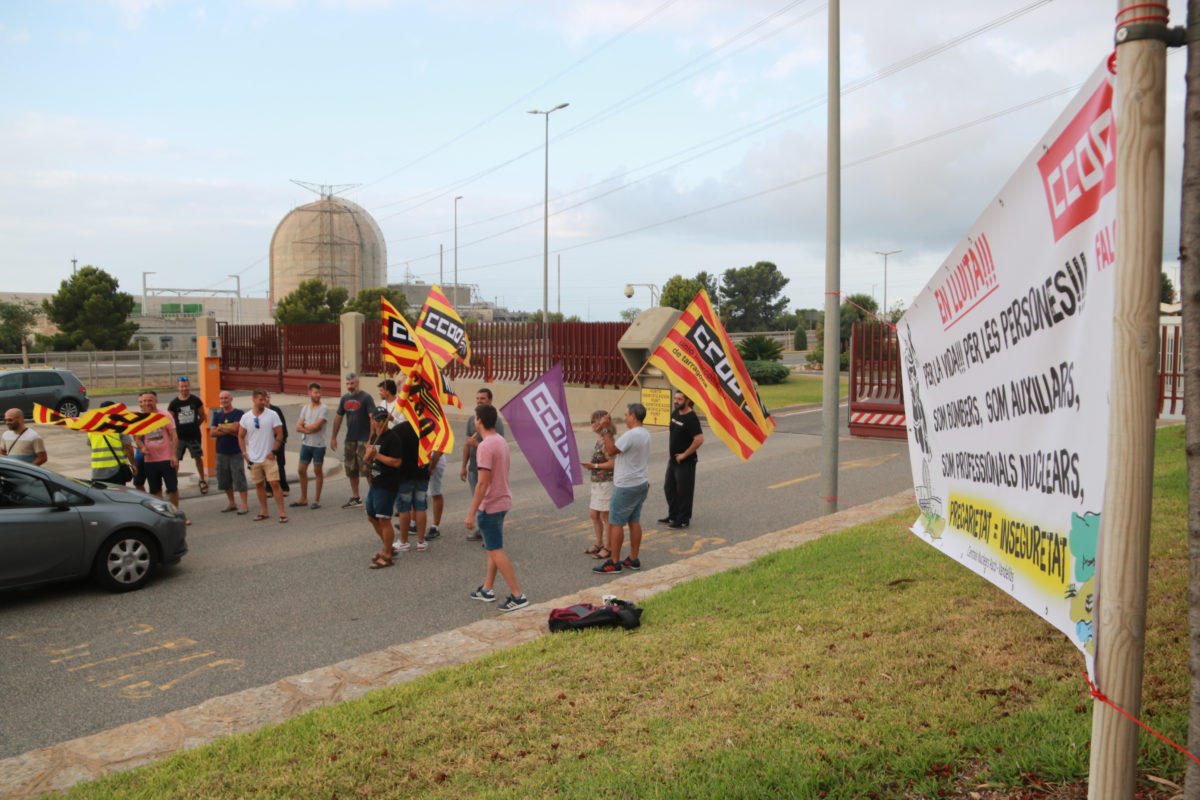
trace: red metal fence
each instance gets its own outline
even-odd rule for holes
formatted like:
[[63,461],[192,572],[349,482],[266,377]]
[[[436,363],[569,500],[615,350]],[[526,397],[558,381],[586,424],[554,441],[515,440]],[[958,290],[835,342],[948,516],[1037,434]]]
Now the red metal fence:
[[[222,340],[222,387],[232,389],[262,388],[301,394],[310,380],[339,384],[340,344],[339,325],[232,325],[218,322],[218,335]],[[488,382],[496,380],[528,382],[543,372],[547,365],[545,339],[539,323],[496,323],[470,322],[466,324],[472,351],[471,366],[454,363],[447,367],[448,377]],[[626,323],[599,322],[593,323],[549,323],[549,364],[562,361],[566,383],[588,386],[624,387],[633,378],[618,349],[617,343],[630,325]],[[361,360],[364,374],[382,373],[381,322],[368,320],[363,323]]]
[[[540,375],[547,367],[545,340],[542,325],[532,322],[467,322],[466,326],[471,348],[471,364],[465,367],[456,362],[447,366],[447,374],[452,380],[462,378],[487,382],[498,380],[525,383]],[[619,351],[616,344],[628,328],[628,323],[597,322],[591,323],[549,323],[549,364],[562,361],[565,381],[571,384],[623,387],[633,378]],[[382,372],[381,334],[379,321],[368,321],[364,323],[362,357],[364,373]]]
[[907,436],[905,425],[899,343],[895,330],[883,323],[854,323],[851,334],[849,392],[850,430],[851,435],[891,438],[903,438]]

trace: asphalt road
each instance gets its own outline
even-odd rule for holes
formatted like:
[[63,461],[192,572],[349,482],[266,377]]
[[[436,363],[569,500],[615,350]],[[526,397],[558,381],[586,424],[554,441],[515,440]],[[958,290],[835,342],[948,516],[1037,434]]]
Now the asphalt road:
[[[395,568],[373,571],[366,566],[379,545],[361,510],[339,509],[349,492],[344,476],[330,480],[320,510],[292,509],[290,524],[219,513],[226,501],[220,492],[182,502],[194,522],[189,532],[190,554],[142,591],[113,596],[84,581],[0,594],[0,758],[176,709],[496,615],[496,606],[471,600],[467,594],[483,581],[484,555],[479,545],[465,540],[462,522],[469,496],[452,463],[447,482],[443,535],[427,552],[399,554]],[[641,557],[646,569],[812,519],[824,511],[820,493],[821,414],[819,410],[779,415],[777,431],[751,460],[743,464],[707,429],[697,477],[695,516],[689,530],[670,531],[652,521],[666,514],[660,486],[667,445],[665,429],[653,428],[652,492],[642,515],[647,524]],[[514,506],[505,524],[505,544],[523,588],[535,603],[593,586],[599,599],[605,579],[590,572],[596,562],[581,553],[592,540],[585,484],[573,505],[557,511],[518,452],[513,457]],[[851,439],[841,438],[839,492],[845,508],[912,487],[905,441]],[[595,439],[590,430],[576,432],[585,459]],[[508,594],[501,578],[496,593]]]

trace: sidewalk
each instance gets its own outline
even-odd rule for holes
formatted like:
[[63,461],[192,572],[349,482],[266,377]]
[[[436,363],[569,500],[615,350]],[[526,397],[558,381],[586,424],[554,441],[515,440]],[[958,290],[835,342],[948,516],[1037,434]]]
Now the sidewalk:
[[793,547],[914,505],[912,492],[906,492],[655,569],[629,574],[587,590],[532,605],[523,610],[392,647],[284,679],[271,684],[208,700],[198,705],[0,761],[0,800],[36,797],[114,772],[131,769],[234,733],[247,732],[284,721],[312,709],[356,698],[370,691],[409,681],[444,667],[465,663],[498,650],[530,641],[548,633],[547,618],[551,609],[581,602],[598,602],[601,595],[612,594],[637,603],[679,584],[744,565],[772,552]]

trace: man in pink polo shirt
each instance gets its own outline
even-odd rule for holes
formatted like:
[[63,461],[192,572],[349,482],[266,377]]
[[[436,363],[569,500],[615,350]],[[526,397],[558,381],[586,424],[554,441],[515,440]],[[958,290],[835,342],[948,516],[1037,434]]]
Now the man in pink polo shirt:
[[161,498],[164,484],[169,501],[178,508],[180,502],[177,483],[178,457],[178,442],[174,418],[169,414],[164,414],[157,409],[157,393],[149,389],[139,396],[139,408],[141,412],[155,414],[167,418],[167,425],[142,436],[135,437],[135,441],[144,458],[144,465],[149,491],[153,496]]
[[512,594],[499,607],[501,611],[512,611],[526,606],[530,603],[520,589],[511,563],[504,551],[502,533],[504,516],[513,504],[509,480],[509,451],[507,442],[496,431],[498,412],[491,404],[479,404],[475,410],[475,428],[481,439],[476,451],[478,478],[473,497],[465,522],[468,532],[477,524],[487,553],[485,582],[471,594],[471,598],[492,603],[497,599],[493,588],[497,572],[503,576]]

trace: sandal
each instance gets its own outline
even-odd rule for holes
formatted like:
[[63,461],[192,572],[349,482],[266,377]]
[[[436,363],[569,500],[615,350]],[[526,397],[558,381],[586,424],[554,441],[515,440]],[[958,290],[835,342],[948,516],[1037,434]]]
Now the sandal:
[[583,552],[586,554],[596,556],[599,552],[603,546],[594,544]]
[[289,518],[285,515],[281,515],[279,519],[279,521],[281,524],[289,522]]
[[207,482],[202,478],[199,482],[199,488],[202,495],[206,495],[209,490],[209,486]]
[[236,506],[231,506],[221,509],[221,513],[235,512],[238,510]]
[[611,560],[611,551],[606,547],[601,547],[592,557],[595,559],[607,560]]
[[393,566],[394,562],[391,557],[381,558],[378,557],[372,561],[369,567],[371,569],[379,569]]
[[261,521],[267,519],[269,515],[261,514],[257,514],[253,519],[253,521]]

